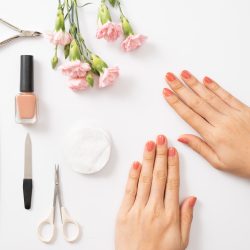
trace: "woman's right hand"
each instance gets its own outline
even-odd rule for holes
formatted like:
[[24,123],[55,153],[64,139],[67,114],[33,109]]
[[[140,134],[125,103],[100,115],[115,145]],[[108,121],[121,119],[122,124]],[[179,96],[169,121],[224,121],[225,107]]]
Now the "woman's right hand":
[[164,89],[163,93],[166,100],[173,109],[189,124],[201,135],[202,139],[194,135],[186,134],[180,136],[179,141],[187,145],[201,155],[216,168],[221,170],[230,172],[237,175],[250,178],[250,108],[241,102],[221,87],[214,81],[208,77],[203,78],[203,84],[196,79],[192,74],[187,71],[183,71],[181,75],[181,80],[172,73],[167,73],[166,80],[173,92],[168,89]]

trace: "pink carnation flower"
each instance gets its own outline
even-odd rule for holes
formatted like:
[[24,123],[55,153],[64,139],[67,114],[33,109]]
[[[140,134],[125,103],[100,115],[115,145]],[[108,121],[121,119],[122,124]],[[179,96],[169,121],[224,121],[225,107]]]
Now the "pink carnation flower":
[[70,77],[71,78],[85,78],[85,77],[87,73],[91,69],[89,64],[87,63],[82,63],[81,61],[77,60],[75,61],[70,61],[61,66],[60,69],[62,72],[64,74]]
[[56,32],[57,31],[47,33],[46,35],[49,41],[55,45],[59,45],[64,46],[71,43],[72,39],[72,37],[69,33],[65,32],[64,32],[61,30]]
[[103,73],[100,76],[99,83],[99,87],[102,88],[112,85],[116,80],[119,76],[119,69],[118,67],[115,67],[111,68],[105,68]]
[[96,35],[97,39],[99,39],[103,38],[108,41],[114,41],[118,39],[122,33],[122,31],[121,24],[117,24],[112,22],[108,22],[98,28]]
[[69,76],[70,80],[70,86],[69,86],[71,90],[76,91],[86,90],[88,88],[88,84],[86,80],[86,76],[87,74],[91,69],[90,65],[88,63],[84,63],[78,60],[74,61],[70,61],[61,66],[60,69],[62,72],[64,74],[68,76]]
[[142,46],[142,45],[147,38],[148,37],[138,34],[136,35],[131,35],[126,38],[121,44],[122,49],[126,52],[129,52],[134,50]]
[[74,91],[79,91],[86,90],[88,88],[88,84],[85,78],[74,78],[70,79],[70,84],[69,88]]

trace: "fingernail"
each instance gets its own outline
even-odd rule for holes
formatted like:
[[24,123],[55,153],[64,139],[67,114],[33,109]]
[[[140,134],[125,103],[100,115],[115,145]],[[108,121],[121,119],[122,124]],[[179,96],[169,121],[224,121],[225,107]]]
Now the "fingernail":
[[166,88],[164,88],[163,91],[164,96],[168,97],[172,95],[173,93],[170,89]]
[[176,149],[172,147],[171,146],[168,150],[168,155],[171,157],[175,156],[176,152]]
[[188,79],[192,76],[191,75],[187,70],[183,70],[185,71],[182,71],[181,76],[186,79]]
[[212,83],[214,81],[212,79],[206,76],[204,79],[204,82],[208,84]]
[[166,141],[166,137],[163,135],[158,135],[157,140],[157,144],[160,145],[164,145]]
[[192,208],[195,206],[197,199],[196,197],[192,197],[192,199],[190,199],[189,204]]
[[175,80],[176,78],[174,74],[170,72],[169,71],[166,75],[166,79],[171,82]]
[[146,147],[147,151],[151,152],[151,150],[152,152],[155,146],[155,143],[152,141],[150,141],[146,143]]
[[178,141],[185,144],[188,144],[188,140],[185,138],[181,138],[183,137],[179,138],[178,137]]
[[135,170],[139,169],[140,165],[139,162],[134,162],[133,165],[133,169],[135,169]]

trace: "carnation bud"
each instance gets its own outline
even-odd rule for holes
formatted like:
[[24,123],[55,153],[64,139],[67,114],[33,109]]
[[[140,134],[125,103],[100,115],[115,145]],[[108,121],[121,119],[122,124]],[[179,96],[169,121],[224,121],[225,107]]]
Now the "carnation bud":
[[94,85],[94,79],[91,73],[89,72],[86,76],[86,80],[89,86],[93,87]]
[[59,6],[57,14],[57,16],[55,24],[55,31],[59,31],[60,30],[65,31],[64,15],[62,8]]
[[115,4],[116,6],[117,0],[109,0],[109,2],[114,8]]
[[102,24],[104,24],[108,22],[108,21],[112,21],[110,13],[107,6],[106,7],[105,3],[101,3],[98,14],[98,18],[99,18]]
[[127,37],[130,35],[133,35],[134,33],[132,28],[128,20],[125,16],[122,15],[120,18],[121,20],[123,32],[126,38]]
[[93,54],[91,55],[92,67],[94,70],[95,71],[100,74],[103,73],[104,68],[108,68],[108,65],[98,56]]
[[55,54],[53,58],[51,60],[51,65],[53,69],[55,69],[58,63],[58,58],[56,54]]
[[70,28],[70,34],[74,37],[77,32],[77,28],[75,24],[72,24]]
[[80,60],[81,57],[80,50],[77,43],[75,39],[71,42],[70,46],[69,57],[71,61],[78,60]]
[[70,51],[70,44],[68,44],[64,46],[64,53],[65,59],[67,59],[69,55]]

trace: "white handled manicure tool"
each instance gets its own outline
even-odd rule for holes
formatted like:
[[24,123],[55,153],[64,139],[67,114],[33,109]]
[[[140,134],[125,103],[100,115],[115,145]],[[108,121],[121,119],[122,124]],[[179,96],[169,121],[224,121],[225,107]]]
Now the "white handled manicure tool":
[[[51,212],[48,218],[41,222],[38,227],[38,236],[41,241],[45,243],[49,243],[53,241],[55,234],[56,229],[55,224],[55,218],[56,206],[57,198],[59,203],[61,219],[64,239],[68,242],[72,243],[78,239],[80,232],[80,228],[78,223],[72,219],[65,208],[62,204],[61,197],[59,181],[59,166],[55,166],[55,183],[54,192],[53,207]],[[51,234],[47,238],[43,235],[42,231],[47,224],[51,227]],[[67,231],[67,227],[69,224],[73,225],[75,228],[75,234],[71,237],[68,236]]]

